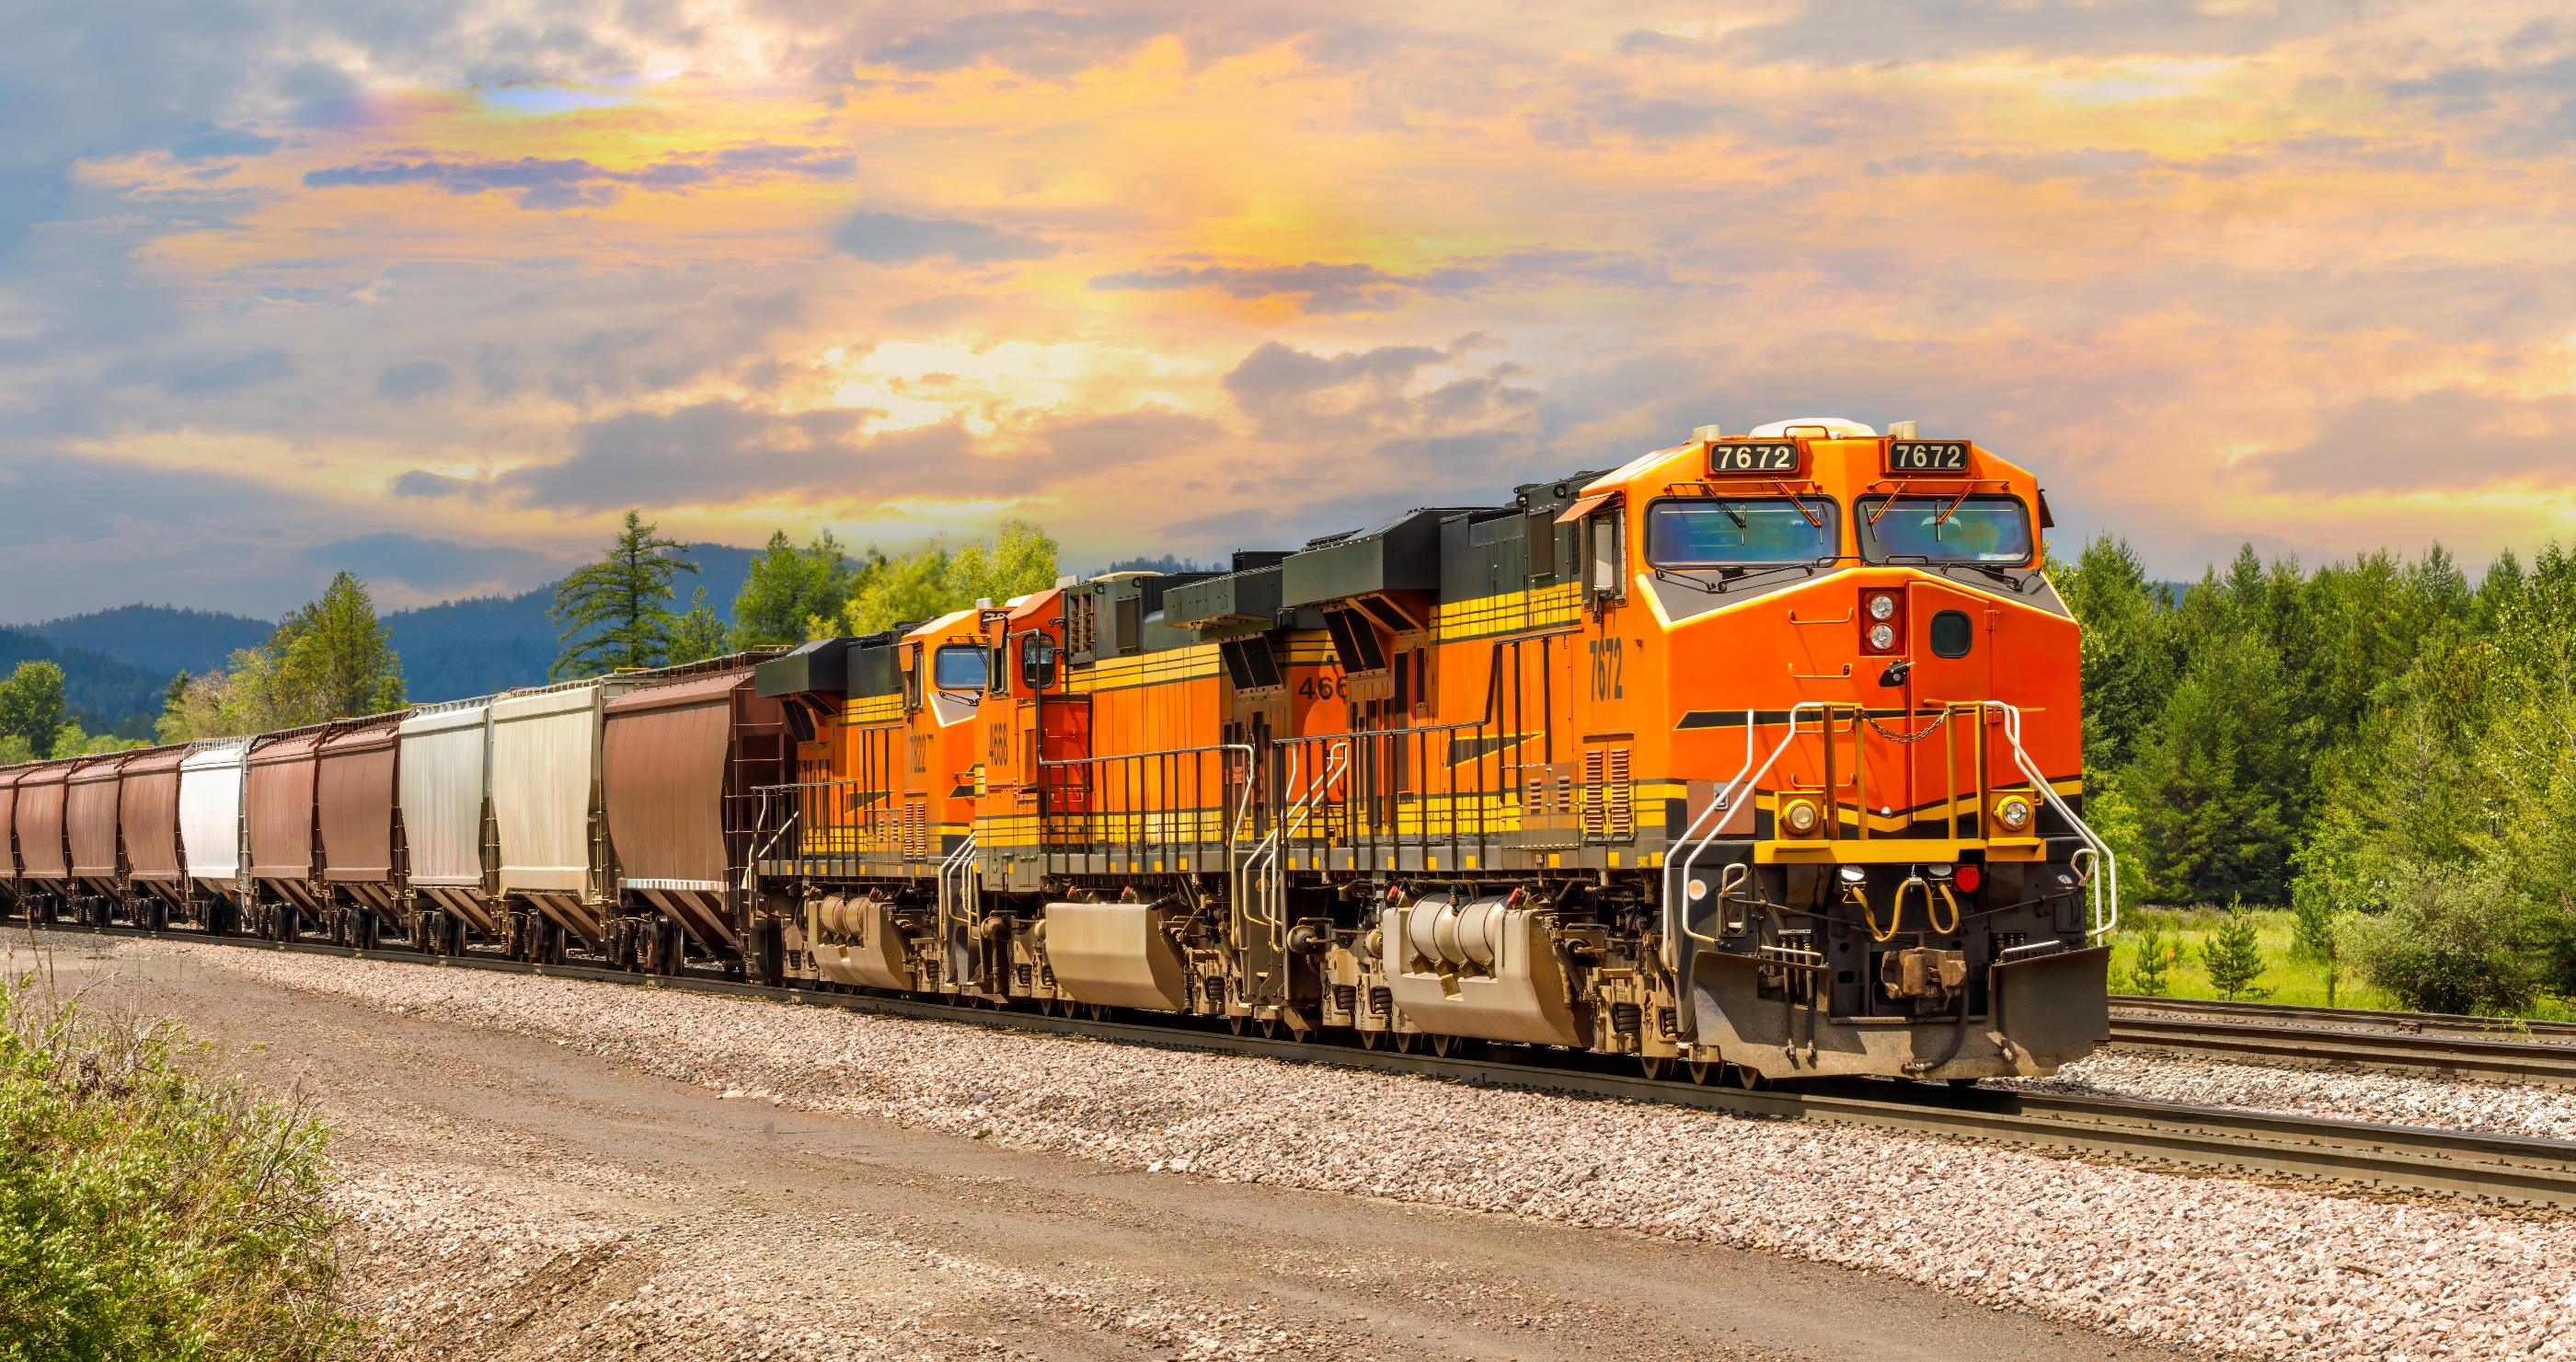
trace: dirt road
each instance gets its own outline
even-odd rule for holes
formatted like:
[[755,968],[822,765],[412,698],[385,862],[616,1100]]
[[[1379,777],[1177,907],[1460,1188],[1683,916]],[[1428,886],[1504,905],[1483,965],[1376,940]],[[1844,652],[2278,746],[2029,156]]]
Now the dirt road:
[[55,936],[59,984],[243,1047],[235,1063],[262,1084],[311,1093],[335,1128],[351,1218],[346,1251],[351,1297],[386,1321],[386,1353],[427,1358],[1170,1358],[1607,1359],[1688,1358],[2055,1359],[2168,1356],[2164,1350],[1974,1306],[1926,1288],[1757,1253],[1345,1196],[1141,1172],[868,1120],[818,1116],[725,1097],[563,1046],[279,990],[224,968],[224,947],[143,958]]

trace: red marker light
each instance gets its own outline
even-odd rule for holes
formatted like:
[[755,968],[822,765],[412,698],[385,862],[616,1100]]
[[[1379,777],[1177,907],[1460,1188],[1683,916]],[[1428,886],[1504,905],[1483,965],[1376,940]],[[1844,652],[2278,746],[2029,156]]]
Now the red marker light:
[[1954,872],[1954,883],[1961,892],[1975,892],[1981,881],[1981,869],[1974,865],[1959,865]]

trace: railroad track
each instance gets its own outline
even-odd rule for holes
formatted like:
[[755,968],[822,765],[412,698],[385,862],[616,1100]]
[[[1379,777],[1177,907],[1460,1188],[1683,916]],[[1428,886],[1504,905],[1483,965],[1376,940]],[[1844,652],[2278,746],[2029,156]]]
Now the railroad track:
[[2389,1031],[2417,1035],[2576,1043],[2576,1022],[2518,1019],[2449,1014],[2293,1005],[2262,1002],[2113,994],[2109,1001],[2115,1010],[2181,1014],[2208,1019],[2278,1025],[2300,1025]]
[[[2318,1026],[2231,1019],[2225,1014],[2173,1017],[2114,1011],[2110,1039],[2115,1045],[2225,1058],[2255,1057],[2304,1064],[2447,1076],[2485,1081],[2576,1087],[2576,1044],[2498,1039],[2506,1024],[2481,1032]],[[2286,1012],[2335,1016],[2329,1009],[2281,1009]],[[2140,1001],[2115,996],[2115,1008]],[[2492,1019],[2438,1018],[2443,1021],[2484,1022]],[[2380,1013],[2363,1016],[2404,1017],[2421,1014]],[[2145,1000],[2161,1007],[2167,1000]]]
[[1748,1117],[1802,1120],[2214,1169],[2225,1173],[2283,1176],[2513,1203],[2576,1207],[2576,1143],[2182,1105],[1973,1088],[1957,1089],[1864,1079],[1795,1090],[1745,1090],[1601,1071],[1574,1051],[1442,1057],[1233,1033],[1187,1019],[1166,1023],[1082,1019],[884,996],[773,988],[697,973],[655,977],[587,965],[534,965],[480,955],[430,956],[403,947],[368,951],[308,942],[285,943],[132,929],[56,926],[45,934],[140,937],[672,989],[1127,1044],[1239,1054],[1493,1086],[1691,1107]]

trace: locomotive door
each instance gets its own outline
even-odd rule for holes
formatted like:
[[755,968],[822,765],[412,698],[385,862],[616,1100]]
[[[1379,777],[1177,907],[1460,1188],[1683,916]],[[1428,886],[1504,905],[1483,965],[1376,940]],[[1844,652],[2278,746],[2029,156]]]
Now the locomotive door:
[[[1989,699],[1994,693],[1989,604],[1975,596],[1925,580],[1912,585],[1907,600],[1907,655],[1913,663],[1902,691],[1906,707],[1918,713],[1889,726],[1901,733],[1919,732],[1939,716],[1918,711]],[[1973,808],[1983,724],[1981,715],[1961,713],[1945,721],[1957,729],[1902,748],[1910,785],[1904,807],[1919,811],[1918,818],[1942,819],[1945,798],[1965,793],[1960,813]]]

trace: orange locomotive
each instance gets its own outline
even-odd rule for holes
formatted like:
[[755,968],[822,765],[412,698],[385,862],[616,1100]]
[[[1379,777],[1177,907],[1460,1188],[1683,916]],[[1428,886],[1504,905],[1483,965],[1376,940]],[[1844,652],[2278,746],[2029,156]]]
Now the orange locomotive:
[[814,643],[760,667],[758,693],[785,701],[798,779],[762,791],[749,889],[764,976],[1055,1010],[1145,1009],[1445,1053],[1468,1041],[1586,1049],[1748,1082],[1858,1073],[1955,1080],[2049,1072],[2106,1037],[2105,968],[2117,888],[2109,850],[2082,824],[2077,626],[2040,569],[2046,506],[2032,475],[1976,445],[1815,419],[1724,438],[1714,427],[1611,473],[1525,486],[1509,506],[1417,510],[1289,552],[1237,553],[1231,573],[1112,574],[864,638]]

